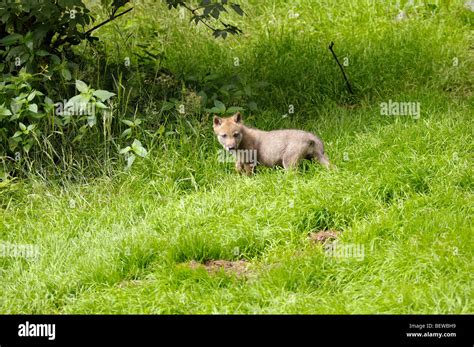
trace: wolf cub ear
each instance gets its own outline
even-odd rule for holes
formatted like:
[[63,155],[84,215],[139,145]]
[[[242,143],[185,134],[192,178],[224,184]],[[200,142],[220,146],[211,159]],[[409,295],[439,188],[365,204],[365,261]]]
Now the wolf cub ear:
[[241,123],[242,121],[241,113],[239,112],[235,113],[232,117],[232,119],[233,119],[235,123]]
[[222,123],[222,118],[218,117],[219,116],[214,116],[213,121],[214,128],[215,127],[220,126]]

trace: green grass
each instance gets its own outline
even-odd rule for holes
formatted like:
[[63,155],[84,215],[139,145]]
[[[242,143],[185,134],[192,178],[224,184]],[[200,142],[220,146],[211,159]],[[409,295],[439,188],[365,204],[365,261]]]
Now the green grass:
[[[235,175],[232,163],[219,163],[209,115],[181,118],[165,126],[174,133],[148,143],[149,157],[135,163],[130,171],[116,171],[113,176],[63,184],[35,177],[0,188],[0,241],[18,244],[32,244],[40,248],[40,257],[35,260],[7,257],[0,258],[0,313],[438,313],[473,313],[473,173],[472,51],[468,31],[473,21],[460,2],[442,3],[434,17],[409,11],[410,19],[397,23],[394,4],[372,6],[372,1],[355,1],[348,5],[307,0],[293,6],[280,1],[242,1],[250,17],[238,21],[246,35],[217,42],[202,28],[184,25],[162,32],[178,20],[177,14],[164,11],[163,6],[137,5],[134,16],[121,20],[134,35],[130,45],[118,45],[114,27],[100,31],[110,50],[110,59],[122,59],[115,50],[124,47],[133,51],[148,27],[156,27],[165,50],[168,68],[183,74],[211,72],[234,75],[233,56],[242,56],[239,73],[250,81],[269,81],[270,87],[257,98],[261,112],[245,113],[248,123],[266,129],[295,127],[313,131],[321,136],[336,170],[328,171],[307,162],[296,172],[262,168],[252,178]],[[308,232],[330,229],[341,231],[340,245],[363,245],[364,259],[329,257],[323,247],[308,243]],[[249,276],[241,278],[224,273],[211,274],[182,265],[193,260],[204,262],[211,259],[246,260],[250,263]],[[337,54],[351,58],[347,71],[358,91],[357,107],[348,107],[343,80],[326,46],[333,39]],[[421,117],[380,115],[380,104],[387,100],[421,102]],[[288,19],[289,8],[301,14],[298,20]],[[283,119],[291,103],[297,112]],[[460,66],[452,67],[452,57],[459,57]]]

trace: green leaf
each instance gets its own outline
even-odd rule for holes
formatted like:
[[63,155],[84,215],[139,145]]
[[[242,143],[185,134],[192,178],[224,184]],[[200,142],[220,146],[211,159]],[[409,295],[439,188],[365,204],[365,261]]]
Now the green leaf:
[[237,3],[233,3],[230,5],[231,7],[238,15],[243,16],[244,14],[243,10],[241,9],[240,5],[236,4]]
[[132,147],[128,146],[124,148],[122,148],[119,152],[120,154],[124,154],[129,152],[131,149],[131,148]]
[[215,113],[219,114],[223,113],[222,110],[216,107],[213,107],[209,109],[206,108],[205,111],[211,113]]
[[28,128],[21,122],[19,122],[19,126],[22,131],[24,131]]
[[80,133],[82,134],[78,134],[72,141],[72,143],[75,143],[79,141],[83,138],[84,134]]
[[0,104],[0,117],[3,116],[8,116],[12,115],[12,112],[2,104],[1,106]]
[[136,158],[135,156],[136,155],[130,154],[127,159],[127,168],[130,168],[133,163],[134,162]]
[[11,15],[11,13],[7,12],[3,13],[2,12],[2,16],[0,18],[3,23],[6,23],[9,19]]
[[39,50],[35,52],[36,57],[37,56],[40,56],[41,57],[50,55],[50,53],[44,50]]
[[87,132],[88,128],[87,129],[87,125],[84,125],[79,128],[79,132],[83,134]]
[[167,101],[164,101],[161,109],[162,112],[165,111],[173,109],[175,107],[175,103]]
[[6,36],[0,40],[0,44],[7,46],[9,46],[17,42],[23,38],[23,36],[15,33],[16,34],[11,34]]
[[128,129],[124,130],[120,136],[122,138],[130,135],[132,130],[131,128],[126,128]]
[[67,104],[72,104],[77,105],[86,104],[89,102],[90,98],[90,96],[80,94],[78,95],[77,95],[68,100]]
[[21,101],[13,101],[15,102],[11,102],[10,107],[14,115],[15,114],[19,114],[23,104],[25,103]]
[[51,60],[54,64],[59,65],[61,62],[61,60],[57,55],[53,54],[51,56]]
[[37,104],[30,104],[28,108],[29,110],[30,111],[34,113],[37,113],[38,112],[38,108]]
[[23,146],[23,149],[28,153],[32,146],[32,144],[33,143],[29,142]]
[[45,114],[41,113],[36,113],[29,116],[32,118],[38,120],[45,117]]
[[117,94],[104,90],[95,90],[93,93],[94,96],[98,97],[101,101],[105,101]]
[[36,95],[40,95],[40,96],[44,94],[38,91],[34,90],[28,95],[27,99],[28,101],[32,101],[35,97]]
[[33,40],[29,40],[25,42],[26,47],[31,51],[33,51]]
[[45,96],[44,100],[43,107],[46,113],[50,113],[55,108],[54,103],[49,97]]
[[10,117],[10,119],[8,120],[13,121],[20,118],[20,114],[18,113],[14,114]]
[[222,101],[216,100],[214,102],[215,109],[216,108],[219,110],[218,113],[222,113],[225,112],[226,107],[225,107],[224,103],[220,102]]
[[64,106],[63,114],[66,115],[81,114],[85,114],[87,110],[87,107],[90,97],[89,95],[80,94],[73,97],[67,101],[67,102]]
[[89,126],[90,127],[92,128],[97,122],[97,117],[95,115],[91,115],[87,117],[87,122]]
[[220,76],[217,74],[211,74],[207,75],[204,79],[204,83],[205,82],[213,81],[219,79]]
[[147,150],[144,148],[139,140],[135,139],[132,144],[132,146],[131,146],[134,153],[135,153],[141,157],[145,157],[147,154]]
[[[64,79],[68,81],[72,79],[72,76],[70,70],[66,68],[62,68],[64,69],[61,69],[61,74]],[[77,83],[76,86],[77,88]]]
[[95,102],[95,106],[96,106],[100,109],[108,109],[108,107],[106,105],[99,101],[97,101]]
[[157,132],[160,137],[164,132],[165,130],[165,127],[162,125],[161,124]]
[[213,32],[213,36],[216,38],[222,37],[224,39],[226,38],[228,34],[227,31],[223,30],[214,30]]
[[252,111],[256,111],[258,110],[258,106],[256,102],[252,101],[251,100],[248,104],[248,108]]
[[44,100],[45,104],[50,105],[54,105],[54,103],[47,95]]
[[128,120],[122,120],[123,123],[127,125],[133,127],[131,126],[135,126],[135,125],[132,121]]
[[235,113],[240,111],[244,111],[245,109],[241,107],[233,106],[229,108],[226,111],[226,113],[230,113],[228,114]]
[[76,88],[79,92],[83,93],[87,93],[89,90],[89,86],[88,88],[87,84],[82,81],[78,80],[76,80],[75,83]]
[[20,65],[23,65],[24,61],[24,60],[21,59],[22,55],[26,53],[27,51],[24,46],[20,45],[22,46],[15,46],[9,49],[8,54],[7,54],[5,59],[6,61],[11,60],[16,60],[18,57]]

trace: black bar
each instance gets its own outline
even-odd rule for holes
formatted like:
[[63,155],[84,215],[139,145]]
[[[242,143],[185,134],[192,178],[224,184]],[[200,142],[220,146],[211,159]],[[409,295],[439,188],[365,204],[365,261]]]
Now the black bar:
[[[472,315],[406,315],[402,316],[390,315],[320,315],[280,316],[270,315],[248,316],[242,315],[220,316],[194,316],[96,315],[0,315],[0,347],[32,345],[66,346],[80,344],[88,345],[100,343],[109,345],[113,342],[123,343],[144,344],[155,341],[154,345],[161,345],[167,341],[172,341],[177,345],[184,342],[202,343],[215,342],[221,345],[228,343],[246,344],[260,342],[267,344],[272,341],[279,342],[286,340],[292,341],[292,347],[302,344],[319,346],[344,343],[352,345],[405,345],[472,346],[474,341],[472,332],[473,322]],[[19,336],[20,328],[25,334],[27,326],[32,334],[44,333],[41,337]],[[53,340],[52,329],[48,330],[45,326],[34,326],[31,324],[55,324]],[[407,334],[421,334],[421,336],[409,336]]]

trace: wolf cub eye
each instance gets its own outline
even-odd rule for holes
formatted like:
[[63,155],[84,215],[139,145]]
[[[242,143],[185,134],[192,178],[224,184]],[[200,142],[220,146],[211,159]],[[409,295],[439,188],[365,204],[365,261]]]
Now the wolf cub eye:
[[222,134],[220,135],[222,138],[226,138],[227,136],[227,134]]
[[238,133],[234,133],[233,135],[235,138],[239,136],[240,134]]

